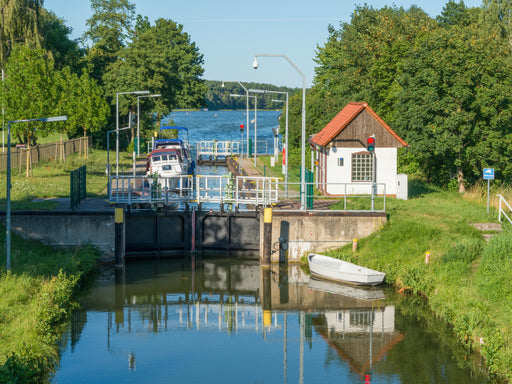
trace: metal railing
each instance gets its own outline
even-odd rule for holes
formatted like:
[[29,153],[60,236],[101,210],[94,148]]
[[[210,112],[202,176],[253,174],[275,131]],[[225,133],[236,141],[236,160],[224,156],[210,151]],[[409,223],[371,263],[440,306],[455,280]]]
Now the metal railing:
[[279,198],[279,179],[274,177],[250,177],[246,176],[230,177],[209,175],[207,176],[196,176],[196,197],[199,204],[207,203],[230,204],[234,205],[239,209],[247,209],[251,206],[269,206],[277,203]]
[[[355,212],[385,212],[386,206],[386,183],[306,183],[306,211],[323,211],[328,210],[332,211]],[[288,183],[287,188],[283,182],[279,184],[279,208],[284,211],[293,210],[297,210],[300,205],[300,183]],[[321,193],[320,190],[329,191],[329,193]]]
[[269,206],[277,203],[279,196],[279,185],[278,178],[262,177],[231,177],[212,175],[162,177],[154,178],[146,176],[118,176],[112,175],[109,181],[111,187],[108,198],[110,202],[122,204],[160,204],[164,205],[193,204],[219,204],[222,208],[226,204],[235,206],[240,210],[252,210],[256,206]]
[[210,156],[214,157],[221,156],[225,157],[226,156],[239,155],[241,152],[241,146],[240,142],[236,141],[199,141],[196,146],[197,150],[197,157],[198,159],[204,156]]
[[170,178],[161,178],[155,179],[151,177],[138,175],[134,176],[114,176],[109,177],[110,192],[108,198],[110,202],[130,205],[133,204],[152,204],[174,205],[182,203],[191,203],[194,199],[193,176],[187,175],[183,175]]
[[502,208],[502,204],[506,206],[508,209],[508,213],[512,212],[512,208],[501,194],[496,195],[499,199],[499,222],[502,222],[502,214],[504,215],[509,222],[510,223],[512,224],[512,221],[510,217],[508,216],[506,211]]

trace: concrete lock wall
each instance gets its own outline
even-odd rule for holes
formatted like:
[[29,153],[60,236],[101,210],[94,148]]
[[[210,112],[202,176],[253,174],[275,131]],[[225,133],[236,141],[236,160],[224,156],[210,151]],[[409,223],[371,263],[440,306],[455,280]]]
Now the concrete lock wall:
[[29,211],[31,212],[13,212],[11,218],[11,224],[12,232],[18,234],[27,239],[37,240],[49,245],[56,247],[70,248],[77,247],[89,243],[97,247],[102,252],[102,260],[107,261],[113,261],[114,253],[115,235],[114,216],[111,214],[89,212],[77,213],[56,212],[54,213]]
[[[366,237],[381,228],[387,222],[386,213],[380,212],[281,212],[274,209],[272,217],[272,231],[271,242],[272,248],[271,263],[286,262],[300,262],[301,256],[311,252],[321,252],[328,249],[341,247],[354,240]],[[263,237],[260,237],[260,249],[263,249]],[[263,220],[260,220],[261,226],[263,226]]]

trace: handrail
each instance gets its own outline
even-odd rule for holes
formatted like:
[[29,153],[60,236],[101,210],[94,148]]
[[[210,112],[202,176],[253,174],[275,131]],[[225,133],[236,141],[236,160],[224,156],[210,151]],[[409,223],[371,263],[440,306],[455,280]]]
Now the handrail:
[[499,197],[499,222],[502,222],[501,216],[503,212],[503,214],[512,225],[512,220],[502,208],[502,202],[508,207],[509,211],[512,211],[512,208],[501,194],[497,194],[497,197]]
[[[281,211],[296,211],[300,188],[300,183],[288,183],[288,193],[285,193],[286,187],[278,177],[245,176],[230,177],[218,175],[199,175],[195,176],[183,175],[172,177],[161,177],[155,178],[143,175],[129,176],[110,176],[109,201],[114,203],[141,204],[147,203],[151,205],[158,204],[180,206],[184,204],[220,204],[221,210],[226,205],[231,208],[236,207],[237,210],[252,210],[256,207],[278,205]],[[312,212],[325,210],[351,212],[385,212],[386,206],[386,185],[382,183],[307,183],[321,189],[326,189],[329,185],[336,194],[319,195],[314,192],[307,192],[308,211]],[[372,207],[368,207],[371,197]],[[339,204],[335,209],[331,204]],[[377,205],[373,205],[373,199]]]

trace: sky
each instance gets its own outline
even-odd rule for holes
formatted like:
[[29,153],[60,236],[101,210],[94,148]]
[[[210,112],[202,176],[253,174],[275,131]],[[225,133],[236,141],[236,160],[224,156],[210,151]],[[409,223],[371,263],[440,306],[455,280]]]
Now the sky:
[[[259,0],[255,1],[241,0],[131,0],[136,6],[136,14],[147,16],[152,23],[159,18],[166,18],[181,24],[204,57],[204,79],[209,80],[267,83],[282,86],[302,88],[304,78],[307,87],[311,87],[314,77],[315,59],[318,46],[322,47],[327,41],[329,24],[339,29],[341,23],[349,22],[356,6],[366,3],[377,9],[394,5],[407,9],[412,5],[417,5],[432,17],[439,15],[448,0],[409,1],[405,0],[367,0],[363,1],[345,0]],[[51,10],[59,17],[65,20],[65,24],[73,30],[71,38],[75,39],[81,36],[86,28],[86,21],[91,15],[90,0],[44,0],[44,7]],[[292,65],[283,57],[258,57],[258,70],[252,69],[255,54],[272,55],[284,55],[291,61]],[[480,7],[482,0],[464,0],[467,7]]]

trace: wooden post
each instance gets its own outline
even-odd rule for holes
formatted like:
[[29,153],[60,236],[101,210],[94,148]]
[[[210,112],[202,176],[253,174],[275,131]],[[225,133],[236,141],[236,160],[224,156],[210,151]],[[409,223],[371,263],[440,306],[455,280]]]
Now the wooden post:
[[265,208],[264,213],[264,218],[263,241],[263,253],[261,263],[263,267],[270,267],[272,244],[272,208]]

